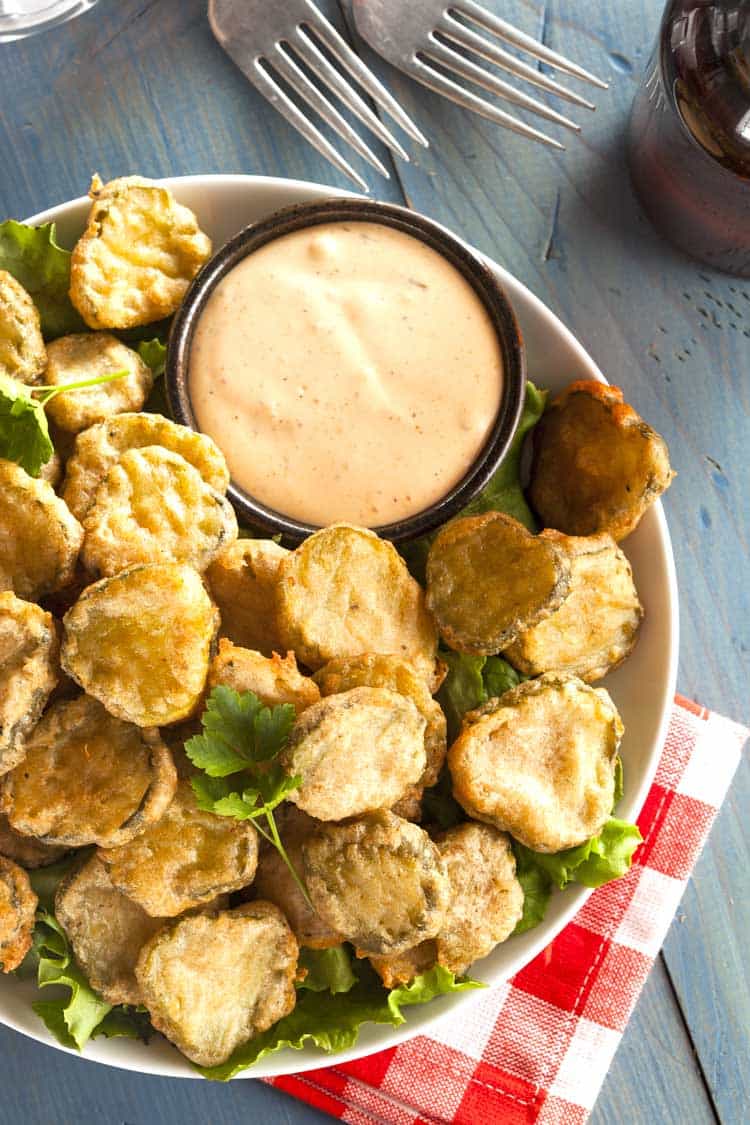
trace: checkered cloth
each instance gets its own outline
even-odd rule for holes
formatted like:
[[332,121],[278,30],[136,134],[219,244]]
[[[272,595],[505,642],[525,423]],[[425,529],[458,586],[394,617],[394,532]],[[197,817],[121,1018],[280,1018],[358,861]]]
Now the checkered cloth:
[[628,1019],[665,936],[688,879],[733,776],[748,730],[678,697],[656,778],[638,822],[644,839],[628,875],[594,892],[576,917],[544,951],[509,982],[482,994],[457,1021],[452,1015],[430,1030],[431,1034],[352,1063],[273,1080],[273,1085],[344,1121],[361,1125],[434,1125],[451,1121],[463,1125],[579,1125],[593,1106]]

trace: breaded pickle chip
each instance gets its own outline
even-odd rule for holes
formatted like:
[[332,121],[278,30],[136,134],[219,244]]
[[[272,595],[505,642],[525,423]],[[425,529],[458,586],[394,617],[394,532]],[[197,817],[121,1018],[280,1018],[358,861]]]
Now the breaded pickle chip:
[[627,557],[607,533],[586,537],[571,537],[550,530],[542,532],[542,537],[555,543],[570,561],[571,581],[567,596],[558,610],[539,624],[521,633],[505,654],[508,660],[524,674],[534,676],[546,671],[576,674],[588,684],[599,680],[625,660],[635,646],[643,613]]
[[220,554],[210,565],[206,574],[207,583],[221,614],[221,634],[235,644],[270,656],[285,649],[278,632],[275,588],[280,562],[290,553],[271,539],[239,539],[225,547]]
[[98,488],[110,469],[127,450],[158,445],[177,453],[197,469],[208,485],[223,495],[229,483],[229,473],[223,456],[213,441],[205,435],[197,433],[158,414],[138,413],[124,413],[91,427],[77,436],[72,453],[66,464],[66,474],[62,490],[63,499],[77,518],[82,520],[94,502]]
[[93,201],[86,229],[72,252],[70,298],[88,326],[94,329],[118,328],[123,329],[148,324],[171,315],[176,311],[191,281],[211,253],[211,241],[200,229],[193,212],[178,203],[169,190],[153,181],[134,176],[118,178],[104,185],[97,175],[92,181],[89,194]]
[[36,724],[59,677],[59,644],[53,616],[36,605],[18,598],[10,591],[0,592],[0,775],[8,772],[23,759],[25,752],[25,739]]
[[497,653],[513,641],[520,631],[535,624],[557,609],[566,595],[569,583],[569,563],[554,544],[533,535],[515,519],[501,512],[490,511],[483,514],[456,519],[441,529],[430,548],[427,564],[427,603],[436,618],[441,635],[450,646],[457,651],[481,655]]
[[98,385],[70,391],[52,398],[47,407],[47,414],[62,431],[75,434],[116,414],[128,411],[137,411],[142,408],[153,385],[153,375],[151,369],[141,358],[138,353],[107,333],[83,333],[59,337],[47,347],[47,365],[44,377],[45,385],[58,386],[127,371],[127,376]]
[[218,895],[240,889],[253,881],[257,863],[257,834],[251,822],[221,816],[199,809],[189,782],[180,780],[173,800],[162,817],[129,843],[101,851],[100,857],[107,867],[113,885],[155,917],[171,917],[212,900]]
[[411,664],[397,657],[370,653],[357,656],[334,659],[316,673],[315,678],[324,697],[345,692],[357,687],[387,688],[412,700],[426,723],[424,738],[426,758],[426,766],[418,783],[420,787],[430,787],[437,782],[446,754],[446,719],[441,707],[432,697],[424,679],[419,676]]
[[81,556],[83,564],[94,573],[113,575],[129,566],[150,562],[186,562],[202,573],[225,543],[237,537],[237,523],[233,508],[224,496],[207,485],[200,473],[181,456],[161,446],[151,446],[126,451],[110,469],[98,488],[95,500],[83,520],[84,538]]
[[63,462],[59,453],[55,451],[46,463],[40,468],[39,479],[43,480],[47,483],[55,490],[62,479],[63,471]]
[[436,935],[442,927],[448,903],[449,888],[444,863],[436,846],[421,828],[386,811],[379,811],[345,824],[324,825],[302,844],[306,885],[314,906],[326,922],[364,953],[380,956],[401,953]]
[[369,958],[370,963],[380,977],[385,987],[389,990],[412,982],[415,977],[432,969],[437,964],[437,948],[435,939],[428,939],[414,948],[392,956]]
[[28,875],[23,869],[11,860],[0,856],[0,961],[3,973],[9,973],[19,966],[31,946],[37,903],[37,895],[32,890]]
[[298,714],[320,700],[320,692],[314,680],[301,674],[298,669],[294,653],[290,652],[282,659],[276,652],[269,659],[258,652],[239,647],[224,639],[220,639],[218,653],[209,667],[208,685],[209,689],[217,685],[225,685],[238,692],[252,691],[267,708],[283,704],[292,704]]
[[649,506],[667,489],[673,477],[666,443],[624,400],[621,389],[592,381],[579,381],[571,384],[551,404],[534,430],[534,445],[529,498],[544,524],[570,535],[584,536],[606,531],[618,542],[632,532]]
[[67,847],[94,844],[110,846],[127,843],[149,824],[160,819],[174,795],[177,778],[171,755],[155,730],[146,731],[111,716],[98,701],[85,695],[73,700],[61,700],[50,707],[28,739],[23,763],[4,777],[2,784],[2,807],[16,831]]
[[457,975],[465,973],[473,962],[486,955],[510,936],[523,912],[524,891],[516,876],[516,864],[509,837],[487,824],[466,823],[446,831],[435,841],[445,864],[450,887],[449,902],[443,925],[436,939],[437,961]]
[[[342,943],[342,937],[328,926],[318,914],[310,908],[282,857],[276,849],[266,845],[261,847],[253,889],[259,898],[272,902],[281,910],[301,946],[317,949],[331,948]],[[276,814],[277,826],[286,851],[295,870],[300,874],[303,870],[302,844],[320,824],[292,805],[284,804]]]
[[231,910],[185,918],[165,928],[146,943],[137,960],[136,975],[154,1027],[167,1037],[184,1055],[201,1066],[214,1066],[226,1061],[235,1049],[271,1026],[295,1008],[298,945],[282,914],[271,903],[256,901]]
[[315,533],[280,562],[278,589],[279,629],[285,648],[293,649],[300,660],[314,670],[332,659],[370,652],[393,654],[411,662],[430,684],[434,676],[437,635],[433,620],[426,608],[422,589],[410,575],[405,564],[391,543],[381,540],[373,531],[338,523]]
[[470,816],[505,830],[526,846],[538,852],[553,853],[581,844],[600,831],[611,812],[614,796],[615,761],[624,726],[607,690],[591,688],[575,676],[545,675],[522,684],[467,716],[463,730],[447,754],[455,797]]
[[34,600],[60,589],[72,580],[84,530],[46,480],[31,477],[16,463],[0,459],[0,590],[12,590],[21,598]]
[[142,1004],[142,998],[134,973],[138,953],[147,940],[166,924],[167,919],[151,917],[136,903],[116,889],[112,884],[105,866],[98,857],[92,856],[83,866],[72,870],[59,884],[55,899],[55,914],[71,943],[75,957],[91,986],[110,1004]]
[[211,647],[218,624],[218,615],[195,569],[177,564],[154,564],[135,567],[88,586],[64,618],[63,668],[88,694],[100,700],[113,715],[142,727],[168,725],[190,716],[201,699],[207,676]]
[[311,816],[324,821],[339,820],[375,809],[390,808],[421,776],[425,767],[424,733],[425,723],[412,701],[388,689],[359,687],[335,696],[330,696],[305,710],[293,727],[281,759],[288,775],[302,777],[301,787],[289,793],[288,799]]
[[5,814],[0,813],[0,855],[12,860],[24,868],[33,869],[46,866],[55,862],[65,855],[68,849],[60,846],[50,845],[41,840],[18,833],[11,827]]
[[0,374],[14,378],[25,384],[39,383],[46,361],[46,352],[41,330],[39,313],[30,295],[10,273],[0,269]]

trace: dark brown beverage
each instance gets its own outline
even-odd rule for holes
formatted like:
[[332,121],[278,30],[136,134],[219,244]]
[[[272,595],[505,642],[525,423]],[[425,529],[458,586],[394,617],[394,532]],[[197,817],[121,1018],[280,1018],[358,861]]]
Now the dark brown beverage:
[[750,0],[670,0],[663,18],[659,38],[634,102],[629,131],[629,158],[634,185],[650,218],[679,248],[717,268],[740,276],[750,276]]

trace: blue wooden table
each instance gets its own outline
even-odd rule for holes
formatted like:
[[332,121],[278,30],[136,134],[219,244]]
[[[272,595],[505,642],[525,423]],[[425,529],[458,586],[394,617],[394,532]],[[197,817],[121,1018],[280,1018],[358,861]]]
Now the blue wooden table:
[[[608,79],[612,86],[565,154],[551,153],[461,111],[400,77],[359,46],[434,142],[407,166],[381,153],[393,174],[383,182],[359,165],[380,197],[406,203],[447,224],[503,263],[562,317],[626,396],[668,440],[679,475],[665,503],[675,545],[682,609],[681,691],[740,719],[748,719],[748,478],[746,446],[750,436],[750,285],[715,273],[673,252],[650,228],[631,192],[623,156],[623,132],[630,103],[657,27],[661,0],[488,0],[489,6]],[[349,186],[256,95],[213,41],[206,20],[206,0],[102,0],[93,12],[51,34],[0,48],[0,216],[21,217],[84,192],[94,170],[106,178],[135,172],[149,176],[218,171],[272,174]],[[747,968],[750,771],[744,763],[617,1054],[592,1119],[598,1125],[747,1121],[750,1114],[750,990]],[[256,1082],[235,1082],[228,1087],[140,1077],[78,1061],[0,1028],[0,1125],[153,1125],[226,1125],[255,1120],[268,1125],[305,1125],[327,1119]],[[331,0],[322,7],[345,29],[346,10]]]

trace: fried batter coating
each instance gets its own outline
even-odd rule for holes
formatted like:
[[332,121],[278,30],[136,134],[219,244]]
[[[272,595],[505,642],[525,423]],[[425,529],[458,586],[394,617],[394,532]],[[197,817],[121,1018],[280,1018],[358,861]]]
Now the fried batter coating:
[[290,553],[271,539],[239,539],[225,547],[209,567],[206,574],[207,583],[221,614],[221,634],[235,644],[270,657],[273,653],[285,651],[278,629],[275,590],[280,562]]
[[94,503],[83,520],[84,538],[81,556],[83,564],[94,573],[113,575],[129,566],[150,562],[186,562],[202,573],[226,542],[236,538],[238,530],[234,509],[224,496],[208,486],[198,471],[181,456],[161,446],[127,450],[110,469],[98,489]]
[[509,837],[487,824],[465,823],[447,831],[437,839],[436,843],[445,864],[450,887],[449,903],[443,925],[436,939],[437,961],[457,975],[465,973],[472,964],[510,936],[523,912],[524,891],[516,876],[516,864]]
[[154,917],[171,917],[212,900],[218,895],[240,889],[253,881],[257,863],[257,832],[250,821],[240,821],[199,809],[189,782],[180,780],[173,800],[160,820],[150,825],[132,841],[121,846],[102,850],[99,854],[114,885]]
[[90,695],[100,700],[112,715],[142,727],[170,725],[191,716],[202,696],[206,680],[212,643],[218,626],[218,615],[195,569],[177,564],[152,564],[132,568],[88,586],[64,618],[64,639],[61,656],[63,669]]
[[94,329],[118,328],[123,329],[148,324],[172,315],[178,307],[191,281],[211,253],[211,241],[200,229],[194,213],[178,203],[169,190],[153,181],[134,176],[118,178],[105,184],[95,175],[89,194],[93,202],[85,231],[73,250],[71,264],[70,299],[88,326]]
[[472,818],[496,825],[536,852],[554,853],[583,843],[601,830],[613,806],[616,754],[624,730],[620,717],[606,690],[591,688],[575,676],[547,674],[519,685],[466,717],[464,729],[447,754],[455,797]]
[[301,662],[316,670],[331,659],[369,652],[393,654],[409,661],[430,684],[435,676],[437,635],[434,623],[426,608],[424,594],[392,544],[378,538],[374,531],[337,523],[312,535],[280,562],[278,589],[279,630],[285,647],[293,649]]
[[46,352],[41,330],[39,313],[30,295],[10,273],[0,269],[0,374],[14,378],[25,384],[39,383],[46,361]]
[[49,345],[47,351],[47,364],[44,379],[46,385],[55,386],[96,378],[125,371],[128,375],[96,386],[70,391],[52,398],[47,407],[47,414],[62,431],[75,434],[114,415],[128,411],[140,411],[153,386],[153,375],[151,369],[137,353],[108,333],[83,333],[60,337]]
[[126,451],[151,446],[161,446],[178,454],[195,467],[210,487],[223,494],[228,487],[229,475],[224,457],[213,441],[205,435],[197,433],[158,414],[138,413],[124,413],[89,428],[77,436],[73,450],[66,464],[66,474],[62,490],[63,498],[78,520],[82,520],[94,502],[99,486],[111,468]]
[[412,982],[415,977],[432,969],[437,964],[437,947],[435,939],[430,939],[420,943],[414,948],[392,956],[369,958],[370,963],[380,977],[385,987],[389,990]]
[[12,590],[20,597],[33,601],[62,588],[72,580],[83,536],[83,529],[62,500],[57,497],[52,487],[44,480],[31,477],[16,463],[0,459],[0,590]]
[[39,719],[50,695],[59,678],[59,643],[53,616],[36,605],[18,598],[10,591],[0,593],[0,774],[6,773],[24,759],[25,740]]
[[36,838],[23,835],[17,832],[11,827],[5,814],[0,813],[0,855],[12,860],[25,869],[35,869],[54,863],[67,853],[67,848],[48,844]]
[[232,910],[186,918],[166,927],[146,943],[137,960],[136,975],[154,1027],[167,1037],[182,1053],[200,1066],[214,1066],[226,1061],[235,1049],[275,1023],[293,1010],[296,1001],[295,980],[299,946],[280,912],[271,903],[256,901]]
[[17,968],[23,960],[31,945],[38,899],[31,887],[28,875],[23,869],[11,860],[0,856],[0,960],[3,972],[7,974]]
[[607,533],[586,537],[571,537],[550,530],[542,532],[542,537],[555,543],[570,561],[571,581],[568,594],[558,610],[539,624],[523,632],[503,655],[524,674],[534,676],[545,671],[576,674],[588,684],[600,680],[629,656],[636,643],[643,612],[627,557]]
[[412,701],[392,691],[381,688],[358,687],[338,695],[330,696],[304,711],[293,727],[281,758],[288,775],[302,777],[301,787],[289,793],[288,799],[311,816],[324,821],[339,820],[373,810],[392,807],[421,776],[425,767],[424,733],[425,723]]
[[618,542],[635,529],[643,514],[668,487],[673,477],[666,443],[624,400],[621,389],[592,381],[579,381],[571,384],[551,404],[534,430],[534,447],[529,494],[530,501],[545,525],[577,537],[607,532]]
[[569,588],[569,563],[554,544],[533,535],[515,519],[501,512],[489,511],[484,514],[456,519],[441,529],[430,548],[427,564],[427,604],[436,617],[441,635],[452,648],[458,651],[482,655],[497,653],[513,641],[520,631],[537,623],[559,607]]
[[424,738],[426,758],[425,769],[418,783],[420,789],[436,784],[446,756],[446,719],[441,707],[432,697],[425,682],[408,662],[394,656],[366,653],[358,656],[337,658],[327,663],[314,677],[324,697],[348,691],[354,688],[364,686],[389,689],[412,700],[426,723]]
[[142,996],[134,974],[135,964],[141,948],[168,920],[151,917],[137,904],[113,886],[105,866],[97,856],[92,856],[83,866],[72,870],[59,884],[55,899],[55,916],[67,934],[77,961],[92,987],[110,1004],[142,1004]]
[[225,685],[239,692],[252,691],[267,708],[283,704],[292,704],[298,714],[320,700],[320,692],[314,680],[301,674],[298,669],[294,653],[290,652],[283,659],[275,652],[271,658],[267,658],[260,653],[237,646],[222,638],[219,642],[219,650],[209,669],[208,684],[209,689],[217,685]]
[[111,716],[98,701],[85,695],[73,700],[61,700],[49,708],[27,741],[25,757],[22,764],[3,778],[1,805],[15,830],[50,843],[68,847],[95,844],[110,846],[127,843],[149,824],[160,819],[174,795],[177,779],[171,755],[155,730],[145,731]]
[[[330,928],[317,913],[310,908],[280,854],[275,848],[266,845],[261,847],[253,889],[259,898],[272,902],[281,910],[300,945],[315,949],[324,949],[340,945],[343,937]],[[299,873],[303,872],[302,844],[320,824],[292,805],[285,803],[275,815],[278,829],[285,849],[294,868]]]
[[316,910],[327,923],[364,953],[380,956],[401,953],[436,935],[442,927],[448,903],[449,887],[444,863],[436,846],[421,828],[386,811],[379,811],[346,824],[324,825],[302,844],[306,886]]
[[59,453],[55,450],[50,458],[40,469],[39,478],[43,480],[47,483],[55,490],[62,479],[63,471],[63,462]]

